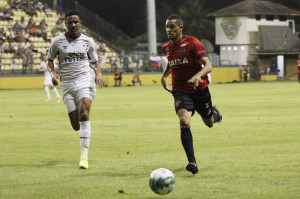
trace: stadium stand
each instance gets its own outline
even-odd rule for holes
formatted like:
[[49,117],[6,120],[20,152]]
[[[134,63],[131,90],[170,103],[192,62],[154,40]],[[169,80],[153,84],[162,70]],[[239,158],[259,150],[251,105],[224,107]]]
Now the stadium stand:
[[[54,37],[65,32],[65,26],[63,22],[63,17],[58,14],[49,7],[46,3],[44,4],[37,0],[0,0],[0,46],[1,74],[4,75],[16,73],[31,74],[41,73],[39,71],[41,56],[42,54],[46,53],[52,39]],[[93,37],[98,47],[98,51],[99,55],[104,61],[103,65],[104,71],[112,72],[111,66],[116,67],[114,66],[120,67],[122,59],[120,61],[117,51],[110,48],[101,40],[101,37],[94,35],[90,35],[86,30],[87,28],[83,27],[81,31]]]

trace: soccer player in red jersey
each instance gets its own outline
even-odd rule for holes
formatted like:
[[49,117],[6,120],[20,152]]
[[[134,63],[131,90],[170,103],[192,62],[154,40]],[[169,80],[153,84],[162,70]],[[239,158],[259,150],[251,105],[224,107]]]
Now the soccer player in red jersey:
[[[216,107],[212,106],[211,97],[208,87],[209,81],[207,74],[211,72],[212,66],[207,56],[207,53],[198,39],[194,37],[182,34],[183,26],[183,21],[181,16],[173,14],[166,19],[166,31],[169,41],[163,44],[162,49],[168,60],[168,65],[161,79],[162,87],[173,94],[175,105],[175,109],[180,121],[181,135],[181,141],[189,162],[186,169],[194,174],[199,173],[194,154],[193,143],[193,139],[190,128],[190,120],[196,110],[201,116],[203,121],[208,127],[212,127],[214,123],[222,121],[222,116]],[[166,79],[172,73],[172,90],[169,89]]]
[[299,59],[297,61],[297,66],[296,64],[297,69],[298,79],[299,84],[300,82],[300,53],[299,55]]

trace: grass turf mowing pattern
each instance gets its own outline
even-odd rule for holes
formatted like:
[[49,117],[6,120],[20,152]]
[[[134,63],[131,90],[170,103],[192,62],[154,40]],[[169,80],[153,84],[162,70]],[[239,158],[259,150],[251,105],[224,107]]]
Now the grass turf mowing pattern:
[[205,126],[197,114],[192,118],[191,127],[194,139],[195,153],[200,172],[195,176],[184,170],[187,162],[180,138],[179,122],[174,110],[173,97],[160,86],[146,87],[123,87],[98,89],[96,97],[92,105],[90,117],[92,128],[91,143],[89,157],[90,170],[78,170],[80,151],[78,133],[72,130],[63,102],[57,104],[54,95],[52,101],[44,103],[45,93],[42,89],[28,90],[0,90],[0,142],[1,150],[0,173],[0,198],[160,198],[149,189],[148,179],[151,172],[155,169],[162,167],[169,169],[175,174],[176,180],[175,190],[167,197],[174,198],[300,198],[300,135],[300,85],[295,81],[278,81],[276,82],[252,82],[236,84],[214,84],[210,87],[213,104],[217,105],[223,116],[223,121],[210,129]]

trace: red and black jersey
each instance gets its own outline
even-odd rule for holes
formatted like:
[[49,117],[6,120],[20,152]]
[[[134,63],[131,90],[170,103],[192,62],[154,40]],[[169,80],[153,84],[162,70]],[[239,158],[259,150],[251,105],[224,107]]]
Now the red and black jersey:
[[300,59],[298,59],[297,62],[297,70],[298,68],[297,73],[300,74]]
[[[177,90],[182,91],[188,93],[194,93],[195,91],[192,83],[186,82],[202,69],[202,63],[200,60],[201,57],[207,57],[207,52],[203,47],[200,41],[194,37],[185,35],[174,45],[169,41],[163,44],[162,48],[164,53],[168,60],[168,64],[169,64],[172,75],[172,90]],[[209,82],[207,75],[205,78],[202,78],[202,82],[199,83],[197,90],[202,90],[208,86]]]

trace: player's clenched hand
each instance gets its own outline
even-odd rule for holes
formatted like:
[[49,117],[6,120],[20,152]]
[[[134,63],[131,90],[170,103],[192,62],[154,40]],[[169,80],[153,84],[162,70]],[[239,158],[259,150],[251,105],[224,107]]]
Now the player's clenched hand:
[[162,85],[166,91],[167,90],[168,92],[172,92],[171,91],[168,87],[168,86],[167,82],[165,78],[162,78],[161,81]]
[[53,75],[52,80],[53,86],[58,86],[58,81],[56,80],[60,78],[59,77],[56,73],[54,74]]
[[97,85],[101,88],[104,86],[104,82],[102,78],[102,74],[100,73],[99,72],[96,76],[95,81]]
[[200,75],[196,75],[194,76],[188,80],[188,83],[191,83],[195,85],[193,87],[195,91],[199,85],[200,82],[202,82],[201,76]]

